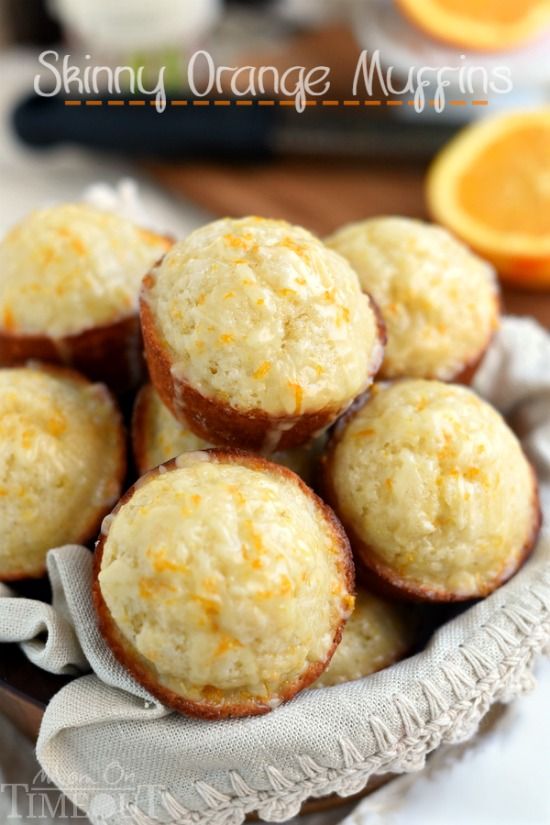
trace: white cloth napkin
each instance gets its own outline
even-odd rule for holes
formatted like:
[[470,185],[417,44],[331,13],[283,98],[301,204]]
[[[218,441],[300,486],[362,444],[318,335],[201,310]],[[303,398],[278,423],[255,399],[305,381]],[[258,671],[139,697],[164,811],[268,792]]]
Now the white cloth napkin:
[[[426,755],[441,744],[468,739],[476,730],[480,720],[495,701],[506,700],[532,686],[531,671],[534,657],[550,640],[550,532],[543,532],[533,557],[510,583],[441,628],[420,654],[368,678],[321,691],[307,691],[265,717],[209,723],[176,715],[159,704],[116,662],[98,632],[90,596],[91,556],[85,548],[71,546],[49,551],[48,569],[54,592],[53,609],[29,600],[0,597],[0,640],[26,640],[25,649],[44,668],[58,673],[88,663],[93,672],[72,681],[53,698],[46,711],[37,747],[38,758],[47,775],[85,810],[93,824],[177,822],[183,825],[238,825],[248,811],[257,810],[262,818],[278,822],[294,815],[306,797],[337,792],[344,796],[360,791],[372,773],[417,771],[424,766]],[[543,482],[545,501],[549,501],[546,485],[550,476],[550,337],[531,320],[506,319],[477,377],[475,388],[517,419]],[[36,639],[32,634],[46,627],[47,633]]]

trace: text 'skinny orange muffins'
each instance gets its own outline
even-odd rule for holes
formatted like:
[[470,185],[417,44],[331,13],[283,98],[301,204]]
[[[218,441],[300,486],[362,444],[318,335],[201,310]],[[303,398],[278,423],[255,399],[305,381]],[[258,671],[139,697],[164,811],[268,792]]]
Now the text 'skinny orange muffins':
[[409,610],[406,606],[384,600],[360,588],[357,593],[354,610],[345,627],[341,641],[327,669],[312,687],[327,687],[359,679],[389,666],[408,654],[413,647],[418,627]]
[[[176,420],[170,411],[162,402],[154,387],[150,384],[144,386],[139,392],[135,402],[132,420],[132,441],[135,464],[140,475],[184,452],[211,448],[217,446],[196,435],[188,425]],[[326,436],[321,436],[309,444],[272,454],[270,460],[282,464],[295,472],[307,483],[312,483],[318,460],[326,440]]]
[[375,385],[364,405],[351,413],[338,427],[326,457],[324,471],[328,497],[345,526],[355,552],[373,580],[395,594],[422,600],[444,601],[463,600],[485,596],[513,575],[533,548],[541,524],[536,478],[516,438],[498,412],[468,389],[435,381],[415,379]]
[[140,302],[147,361],[152,380],[164,403],[198,434],[211,441],[270,452],[302,444],[331,423],[370,384],[383,356],[383,332],[370,298],[362,292],[356,275],[345,259],[328,248],[306,230],[280,221],[249,217],[237,220],[225,219],[206,225],[175,245],[145,279]]
[[171,708],[198,717],[217,718],[265,713],[313,682],[328,665],[353,606],[353,567],[347,538],[334,514],[290,470],[239,450],[189,451],[144,476],[122,499],[104,525],[95,556],[94,597],[102,633],[117,657],[150,692]]
[[377,302],[387,328],[388,340],[380,375],[387,378],[408,377],[435,378],[442,380],[468,383],[484,354],[498,325],[499,315],[499,295],[494,270],[441,227],[402,217],[380,217],[345,226],[326,240],[327,245],[347,258],[357,273],[362,286]]
[[33,212],[17,224],[0,242],[0,364],[10,365],[34,358],[77,368],[95,380],[104,380],[119,392],[137,384],[142,376],[142,348],[138,311],[138,296],[142,278],[172,244],[168,239],[136,226],[131,221],[82,203],[59,205]]
[[2,540],[0,544],[0,580],[8,581],[44,575],[47,550],[64,544],[85,542],[96,535],[102,518],[118,499],[125,470],[125,440],[120,416],[115,404],[104,386],[92,384],[78,374],[61,367],[0,368],[0,523],[2,527]]

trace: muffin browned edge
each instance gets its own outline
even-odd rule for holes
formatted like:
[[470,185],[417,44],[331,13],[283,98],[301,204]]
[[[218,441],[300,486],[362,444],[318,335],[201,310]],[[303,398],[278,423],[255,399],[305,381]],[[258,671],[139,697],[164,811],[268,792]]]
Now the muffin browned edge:
[[149,467],[147,456],[148,432],[150,424],[150,416],[152,397],[155,388],[150,384],[145,384],[140,389],[135,399],[132,411],[131,424],[131,440],[134,463],[140,476],[144,475],[147,471]]
[[[171,370],[172,363],[169,350],[157,328],[147,296],[154,282],[154,276],[150,273],[144,278],[140,299],[140,312],[146,359],[151,379],[162,401],[172,412],[176,419],[184,421],[196,435],[214,443],[260,451],[268,447],[270,452],[292,448],[305,444],[334,421],[347,406],[327,406],[319,410],[292,416],[288,415],[274,416],[262,410],[242,411],[223,401],[204,395],[183,378],[175,378]],[[373,300],[368,295],[371,308],[376,317],[377,339],[374,348],[377,357],[372,357],[367,379],[372,379],[380,367],[386,338],[384,322]],[[275,445],[269,444],[269,433],[275,433],[279,436]]]
[[[118,494],[120,494],[127,470],[126,435],[122,415],[114,397],[105,385],[91,381],[75,370],[53,364],[31,363],[32,367],[62,378],[68,378],[82,385],[98,387],[103,395],[110,400],[113,412],[113,422],[117,435],[117,447],[118,459],[116,469],[113,477],[117,485]],[[79,544],[85,544],[96,535],[102,520],[112,505],[98,506],[90,515],[88,521],[80,533],[75,536],[70,543]],[[46,574],[47,567],[45,563],[33,572],[22,571],[0,576],[0,581],[5,582],[41,578]]]
[[[140,385],[146,374],[139,311],[136,307],[135,311],[106,323],[94,325],[72,334],[55,338],[45,333],[29,333],[10,331],[0,327],[0,366],[14,366],[23,364],[31,358],[77,370],[93,381],[106,383],[112,391],[119,395]],[[167,251],[176,240],[168,235],[160,235],[167,243]],[[160,255],[157,265],[163,259]]]
[[516,564],[511,570],[507,570],[484,588],[468,594],[458,594],[411,582],[398,575],[378,558],[374,549],[361,539],[353,527],[343,515],[339,506],[337,493],[334,486],[332,468],[335,451],[349,422],[369,400],[370,393],[366,392],[337,423],[320,463],[320,479],[321,491],[324,497],[332,507],[344,526],[357,562],[357,577],[367,587],[385,597],[416,602],[426,602],[443,603],[467,601],[487,596],[515,575],[528,558],[535,546],[542,523],[542,512],[536,474],[532,465],[521,448],[531,472],[533,521],[531,530],[524,543]]
[[[164,705],[183,714],[200,718],[214,720],[264,714],[273,709],[269,703],[255,700],[218,703],[214,701],[188,699],[161,685],[155,677],[153,666],[145,661],[119,630],[103,598],[98,580],[106,535],[101,533],[96,545],[94,563],[92,591],[100,632],[116,658],[133,676],[144,687]],[[273,473],[293,482],[312,500],[324,519],[341,551],[341,572],[351,596],[355,591],[355,581],[353,560],[348,539],[339,521],[331,509],[294,473],[287,468],[273,463],[262,457],[253,455],[242,450],[213,448],[202,452],[207,452],[210,459],[220,463],[235,463],[263,472]],[[314,682],[327,667],[340,641],[347,618],[342,616],[340,623],[335,629],[333,643],[324,661],[311,664],[298,679],[284,687],[277,695],[277,700],[286,701]],[[114,516],[131,498],[137,488],[161,472],[158,466],[144,476],[124,494],[112,512]],[[177,469],[177,457],[161,465],[163,473]]]

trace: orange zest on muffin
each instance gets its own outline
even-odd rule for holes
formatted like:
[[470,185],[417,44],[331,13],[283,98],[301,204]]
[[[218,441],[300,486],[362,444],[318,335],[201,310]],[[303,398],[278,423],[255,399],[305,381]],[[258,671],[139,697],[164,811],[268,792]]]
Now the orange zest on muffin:
[[382,325],[368,296],[362,293],[357,276],[345,260],[304,229],[279,221],[248,217],[239,220],[225,219],[206,225],[175,246],[144,280],[141,298],[141,314],[146,356],[152,381],[162,399],[176,417],[208,441],[239,446],[268,453],[302,444],[331,424],[370,383],[382,360],[384,337]]
[[142,278],[171,245],[169,239],[143,229],[116,215],[82,203],[57,205],[31,213],[10,230],[0,243],[0,364],[10,365],[36,359],[75,367],[93,379],[105,381],[119,392],[140,382],[143,373],[142,348],[138,312],[138,296]]
[[326,240],[327,245],[346,257],[357,273],[362,287],[376,300],[389,334],[383,362],[379,375],[386,378],[415,377],[469,382],[490,343],[499,322],[499,293],[495,274],[490,265],[476,256],[443,228],[416,220],[399,217],[379,217],[348,225],[339,230]]
[[59,367],[31,366],[25,368],[0,368],[0,519],[3,534],[0,549],[0,581],[40,577],[45,573],[46,554],[49,549],[68,543],[83,543],[96,535],[100,522],[119,497],[126,467],[125,438],[121,418],[115,403],[103,385],[92,384],[79,374]]
[[466,388],[433,381],[409,379],[375,386],[376,391],[339,424],[324,460],[324,481],[327,497],[344,524],[356,556],[367,572],[367,581],[389,594],[424,601],[458,601],[486,596],[512,576],[532,550],[539,531],[541,517],[536,477],[516,438],[497,411]]
[[212,450],[186,453],[144,476],[121,500],[106,523],[95,550],[94,598],[102,634],[117,657],[154,696],[171,708],[190,715],[214,719],[266,713],[312,683],[327,666],[339,642],[346,621],[353,608],[353,568],[348,540],[333,512],[290,470],[239,450]]

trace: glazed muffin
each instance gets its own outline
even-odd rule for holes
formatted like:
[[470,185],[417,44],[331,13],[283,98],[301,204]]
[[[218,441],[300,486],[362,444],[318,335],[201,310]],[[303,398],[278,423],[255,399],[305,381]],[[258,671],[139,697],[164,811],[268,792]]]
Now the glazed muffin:
[[358,589],[354,610],[344,629],[342,640],[335,653],[328,668],[314,684],[313,688],[328,687],[359,679],[390,666],[408,654],[414,645],[418,624],[408,608],[382,599],[362,589]]
[[328,664],[341,637],[343,626],[353,607],[353,567],[347,539],[335,515],[288,469],[236,449],[188,452],[147,474],[128,492],[106,520],[96,549],[94,596],[101,631],[116,656],[141,683],[165,705],[190,715],[209,718],[264,714],[314,681]]
[[387,327],[388,341],[380,376],[387,378],[408,377],[434,378],[447,381],[470,381],[491,340],[499,322],[499,296],[496,278],[492,268],[441,227],[415,220],[398,217],[381,217],[345,226],[326,240],[327,245],[346,257],[358,275],[362,286],[377,302]]
[[383,356],[383,332],[370,298],[362,293],[356,274],[342,257],[330,250],[306,230],[280,221],[249,217],[237,220],[223,219],[203,227],[173,247],[160,264],[145,279],[140,303],[146,356],[152,380],[162,399],[177,419],[211,442],[240,446],[267,453],[303,444],[332,423],[354,398],[369,386]]
[[96,535],[102,519],[119,497],[125,470],[125,439],[120,415],[111,397],[103,385],[92,384],[77,373],[57,367],[0,368],[0,523],[2,527],[2,540],[0,544],[0,582],[44,575],[46,554],[49,549],[68,543],[83,543]]
[[82,203],[55,206],[31,213],[11,230],[0,243],[0,365],[12,365],[33,358],[77,368],[93,379],[105,381],[118,391],[139,384],[143,370],[142,347],[138,313],[138,295],[142,278],[172,244],[168,239],[138,227],[124,218]]
[[516,438],[498,412],[467,388],[412,378],[387,385],[376,384],[363,406],[350,413],[336,431],[323,464],[327,496],[344,523],[356,554],[369,573],[371,582],[378,583],[387,592],[420,600],[445,601],[465,600],[485,596],[513,575],[533,548],[541,524],[536,478]]
[[[170,411],[162,402],[154,387],[149,384],[141,389],[136,399],[132,419],[132,441],[135,464],[140,475],[178,455],[187,451],[208,449],[217,446],[194,434],[188,425],[176,420]],[[276,452],[270,456],[270,460],[288,467],[300,476],[308,484],[312,482],[317,464],[326,441],[325,436],[321,436],[308,444],[289,450]]]

